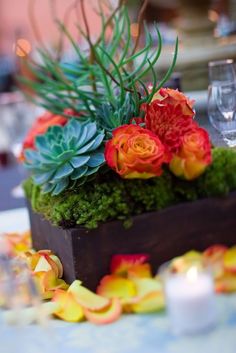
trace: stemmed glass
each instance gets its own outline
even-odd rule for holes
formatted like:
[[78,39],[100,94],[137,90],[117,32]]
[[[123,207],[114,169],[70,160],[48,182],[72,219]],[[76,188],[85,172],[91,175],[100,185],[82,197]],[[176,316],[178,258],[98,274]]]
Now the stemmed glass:
[[208,91],[208,111],[209,119],[214,128],[218,130],[221,134],[226,144],[230,147],[236,146],[236,73],[234,64],[233,60],[229,59],[227,60],[215,61],[209,63],[209,77],[210,83]]

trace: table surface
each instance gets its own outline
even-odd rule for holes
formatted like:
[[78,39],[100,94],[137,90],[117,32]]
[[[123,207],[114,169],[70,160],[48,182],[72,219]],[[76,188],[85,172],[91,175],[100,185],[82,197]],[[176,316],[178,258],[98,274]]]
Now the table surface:
[[[146,315],[124,315],[120,320],[113,324],[105,326],[96,326],[86,322],[75,324],[71,324],[56,320],[51,320],[48,329],[43,329],[36,325],[29,326],[24,328],[7,327],[2,321],[2,314],[0,314],[0,331],[1,353],[112,353],[154,353],[158,352],[163,353],[197,353],[201,352],[214,353],[236,353],[236,295],[230,295],[228,296],[217,296],[218,314],[219,319],[217,327],[211,331],[202,335],[181,337],[173,335],[170,330],[167,316],[165,312]],[[29,228],[28,214],[25,208],[15,210],[0,212],[0,231],[23,231]]]

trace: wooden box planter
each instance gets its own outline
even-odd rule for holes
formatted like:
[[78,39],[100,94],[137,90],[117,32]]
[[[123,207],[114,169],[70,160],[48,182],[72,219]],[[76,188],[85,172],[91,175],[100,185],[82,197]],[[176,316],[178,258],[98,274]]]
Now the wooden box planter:
[[129,229],[125,230],[121,221],[114,221],[101,224],[98,229],[88,230],[81,226],[77,228],[63,229],[52,225],[39,214],[34,213],[29,205],[33,244],[35,249],[50,249],[61,259],[64,269],[64,277],[69,283],[78,278],[89,288],[94,290],[102,277],[109,272],[109,266],[112,255],[126,253],[150,253],[150,262],[155,272],[160,264],[191,249],[202,250],[213,244],[225,244],[230,246],[236,244],[236,191],[225,198],[210,198],[181,204],[156,212],[143,214],[133,218],[133,226]]

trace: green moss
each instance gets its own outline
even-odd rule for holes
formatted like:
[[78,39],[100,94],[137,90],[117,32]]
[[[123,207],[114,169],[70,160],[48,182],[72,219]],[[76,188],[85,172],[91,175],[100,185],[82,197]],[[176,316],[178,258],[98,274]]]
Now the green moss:
[[235,150],[224,148],[215,148],[213,151],[213,163],[209,166],[204,174],[197,180],[199,197],[204,197],[215,196],[226,195],[232,190],[236,190],[236,154]]
[[44,214],[44,216],[55,224],[65,227],[72,227],[78,225],[83,225],[88,228],[96,228],[100,222],[104,222],[116,219],[123,220],[126,227],[130,227],[132,216],[147,212],[159,210],[174,204],[187,201],[193,201],[200,198],[212,196],[225,195],[230,191],[236,189],[236,154],[233,150],[222,148],[215,148],[213,151],[213,163],[200,178],[191,182],[180,180],[174,177],[167,169],[161,177],[145,180],[123,180],[113,172],[109,172],[85,184],[64,192],[57,196],[42,193],[39,187],[35,186],[30,178],[24,182],[24,187],[26,196],[31,202],[33,209],[37,212]]

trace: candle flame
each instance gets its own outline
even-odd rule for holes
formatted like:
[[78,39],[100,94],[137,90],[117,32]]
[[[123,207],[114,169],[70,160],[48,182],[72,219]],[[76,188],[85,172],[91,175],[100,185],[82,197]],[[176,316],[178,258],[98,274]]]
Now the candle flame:
[[187,280],[191,282],[195,282],[197,280],[198,276],[198,269],[195,265],[194,267],[192,267],[188,270],[186,274]]

